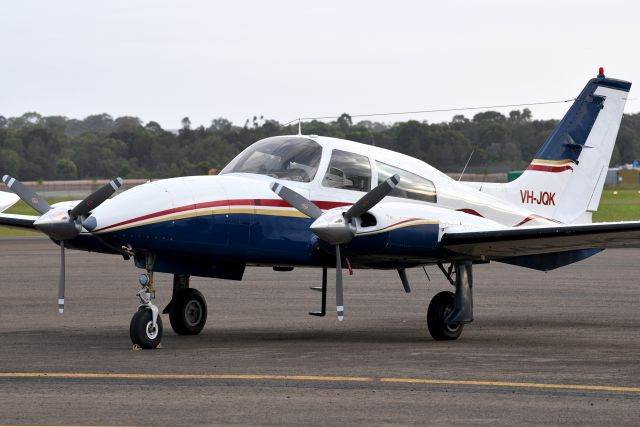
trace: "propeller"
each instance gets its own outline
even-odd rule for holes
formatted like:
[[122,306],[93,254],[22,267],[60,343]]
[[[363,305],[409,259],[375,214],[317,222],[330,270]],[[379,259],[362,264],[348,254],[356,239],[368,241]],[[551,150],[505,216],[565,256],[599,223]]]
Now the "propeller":
[[304,214],[314,219],[317,219],[323,215],[323,211],[313,203],[298,193],[278,183],[274,182],[271,186],[272,191],[274,192],[292,206]]
[[4,175],[2,181],[26,203],[43,215],[33,222],[36,228],[53,239],[59,241],[60,247],[60,270],[58,288],[58,308],[61,315],[64,311],[65,277],[65,241],[73,239],[78,236],[82,229],[82,222],[91,211],[104,202],[122,186],[123,182],[122,178],[116,178],[94,192],[80,202],[71,210],[64,206],[52,207],[39,195],[11,176]]
[[339,321],[343,320],[344,315],[343,292],[342,262],[340,245],[349,243],[355,235],[356,229],[353,219],[358,217],[365,213],[376,205],[395,188],[400,181],[400,177],[396,174],[389,178],[367,193],[349,208],[346,212],[340,208],[324,212],[312,202],[298,193],[279,183],[275,182],[271,184],[272,191],[302,213],[315,220],[310,226],[311,231],[324,241],[335,246],[336,254],[336,308]]
[[351,220],[351,218],[358,217],[365,213],[374,206],[376,205],[396,187],[400,180],[399,174],[395,174],[383,182],[367,193],[348,209],[345,215],[346,220]]
[[58,310],[61,315],[64,311],[65,285],[65,251],[64,240],[60,240],[60,267],[58,287]]
[[56,240],[60,241],[73,239],[82,231],[82,223],[86,215],[109,198],[113,194],[122,186],[123,182],[122,178],[116,178],[94,192],[84,199],[69,211],[66,207],[61,207],[49,210],[34,222],[34,226],[44,233]]
[[344,316],[343,288],[342,262],[340,247],[340,245],[336,245],[336,303],[337,316],[339,321],[342,321]]
[[36,193],[14,178],[8,175],[4,175],[1,180],[17,195],[26,203],[41,214],[44,214],[50,210],[51,206],[41,197]]
[[80,202],[71,210],[70,215],[75,218],[81,216],[85,216],[98,206],[108,199],[112,195],[123,185],[123,178],[118,177],[94,192]]

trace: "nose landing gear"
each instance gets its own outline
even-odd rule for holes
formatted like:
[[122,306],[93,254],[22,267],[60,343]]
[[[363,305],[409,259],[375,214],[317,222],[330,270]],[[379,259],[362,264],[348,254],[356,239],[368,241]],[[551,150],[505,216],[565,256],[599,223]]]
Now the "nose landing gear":
[[137,294],[140,299],[140,304],[130,323],[130,337],[134,346],[138,346],[143,349],[150,349],[157,348],[161,342],[163,329],[161,319],[158,308],[152,301],[155,297],[155,291],[153,285],[153,272],[149,270],[147,274],[140,274],[139,281],[142,288]]

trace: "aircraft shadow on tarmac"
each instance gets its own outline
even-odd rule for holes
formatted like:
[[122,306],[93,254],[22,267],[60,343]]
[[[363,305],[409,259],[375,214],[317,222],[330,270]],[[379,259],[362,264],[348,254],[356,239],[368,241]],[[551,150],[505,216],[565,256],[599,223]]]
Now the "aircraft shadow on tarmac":
[[[209,327],[204,329],[201,334],[194,336],[179,336],[167,330],[167,338],[174,342],[184,341],[197,348],[199,341],[208,347],[212,342],[245,343],[271,341],[293,342],[300,341],[311,341],[369,343],[424,343],[437,344],[428,334],[425,322],[406,322],[393,327],[381,327],[375,324],[368,328],[338,329],[331,327],[301,330],[287,330],[283,327],[256,328],[251,326],[241,327]],[[611,328],[612,324],[601,318],[590,321],[571,319],[544,319],[536,318],[524,319],[515,317],[478,320],[468,327],[470,332],[464,342],[490,342],[495,339],[504,342],[508,340],[520,341],[520,337],[526,334],[527,340],[531,340],[531,332],[535,330],[540,342],[545,342],[548,336],[569,330],[581,336],[589,335],[591,332]],[[10,336],[19,341],[35,336],[45,336],[58,339],[63,338],[67,343],[72,340],[99,336],[106,340],[123,338],[121,328],[108,327],[99,329],[67,328],[52,327],[2,331],[0,335]],[[636,327],[632,319],[617,319],[615,327],[620,330]],[[564,338],[571,339],[571,335]]]

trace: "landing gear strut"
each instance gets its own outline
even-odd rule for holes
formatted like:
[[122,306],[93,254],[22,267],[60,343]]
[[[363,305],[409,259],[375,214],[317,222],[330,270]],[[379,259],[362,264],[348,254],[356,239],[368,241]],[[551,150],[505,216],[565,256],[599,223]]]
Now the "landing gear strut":
[[140,274],[139,281],[142,288],[137,294],[140,299],[140,304],[130,323],[130,336],[133,344],[145,349],[150,349],[157,348],[161,342],[163,329],[161,320],[157,306],[151,302],[155,297],[155,291],[153,285],[153,272],[149,269],[147,274]]
[[[455,282],[453,283],[456,289],[455,294],[448,291],[440,292],[434,296],[429,305],[427,315],[428,328],[431,335],[435,340],[455,340],[461,335],[464,324],[473,321],[472,276],[472,261],[460,261],[453,264],[455,271]],[[453,282],[450,268],[448,274],[440,264],[441,268],[449,280]]]
[[174,275],[172,300],[163,312],[169,313],[169,317],[172,328],[177,335],[195,335],[201,332],[206,323],[207,317],[207,305],[204,296],[197,290],[189,287],[189,275]]

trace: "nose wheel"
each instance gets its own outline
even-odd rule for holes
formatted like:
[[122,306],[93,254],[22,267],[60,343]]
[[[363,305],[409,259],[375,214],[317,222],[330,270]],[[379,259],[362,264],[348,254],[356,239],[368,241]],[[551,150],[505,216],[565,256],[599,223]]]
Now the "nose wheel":
[[153,315],[152,310],[142,307],[134,314],[130,324],[130,337],[133,344],[139,346],[143,349],[153,349],[158,347],[162,338],[163,327],[161,318],[158,316],[155,322],[153,320]]
[[161,317],[159,315],[159,311],[156,305],[152,302],[155,297],[155,292],[153,286],[153,276],[151,270],[146,274],[139,275],[139,281],[142,288],[137,294],[140,299],[140,304],[137,311],[132,318],[130,325],[130,337],[133,344],[138,346],[143,349],[152,349],[156,348],[160,345],[163,330]]

